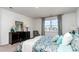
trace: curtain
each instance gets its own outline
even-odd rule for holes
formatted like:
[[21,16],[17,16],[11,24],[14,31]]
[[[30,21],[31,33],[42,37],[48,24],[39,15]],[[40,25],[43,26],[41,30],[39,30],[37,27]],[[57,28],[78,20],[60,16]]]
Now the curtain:
[[45,31],[44,26],[45,22],[45,18],[42,18],[42,22],[41,31],[41,35],[45,35]]
[[62,35],[62,15],[58,15],[57,17],[58,21],[58,34],[61,35]]

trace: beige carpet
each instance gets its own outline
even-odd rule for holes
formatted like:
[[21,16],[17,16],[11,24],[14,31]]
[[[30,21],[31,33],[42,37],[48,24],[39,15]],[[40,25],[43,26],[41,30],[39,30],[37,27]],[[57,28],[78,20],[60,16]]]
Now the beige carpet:
[[18,44],[12,44],[14,45],[9,44],[5,45],[0,45],[0,52],[12,52],[16,51],[16,47],[20,44],[16,43]]

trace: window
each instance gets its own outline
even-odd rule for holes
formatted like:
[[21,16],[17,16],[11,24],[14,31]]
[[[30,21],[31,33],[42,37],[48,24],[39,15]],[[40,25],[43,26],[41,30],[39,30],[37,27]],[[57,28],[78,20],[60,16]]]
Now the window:
[[55,17],[43,18],[42,19],[42,35],[53,35],[51,36],[58,35],[62,35],[62,15],[59,15]]
[[58,33],[58,22],[57,17],[53,17],[45,19],[45,31],[50,31],[54,32],[57,31]]

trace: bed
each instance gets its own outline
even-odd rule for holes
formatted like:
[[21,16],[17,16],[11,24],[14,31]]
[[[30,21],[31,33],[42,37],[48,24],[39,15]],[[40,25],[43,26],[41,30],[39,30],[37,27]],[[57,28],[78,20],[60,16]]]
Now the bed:
[[71,33],[67,33],[63,36],[58,36],[58,35],[52,38],[53,39],[52,41],[50,40],[51,38],[50,36],[38,36],[32,39],[28,40],[25,41],[21,43],[21,51],[24,52],[78,52],[79,50],[79,35],[74,35],[74,38],[73,35],[69,34]]
[[22,52],[32,52],[32,48],[36,41],[40,39],[42,36],[38,36],[34,38],[23,42],[22,45]]

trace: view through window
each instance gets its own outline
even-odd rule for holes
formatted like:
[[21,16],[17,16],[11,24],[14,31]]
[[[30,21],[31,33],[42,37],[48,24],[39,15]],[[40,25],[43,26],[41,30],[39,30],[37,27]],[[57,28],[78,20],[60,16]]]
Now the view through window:
[[53,35],[58,34],[58,21],[57,17],[49,17],[51,18],[46,18],[45,21],[45,34],[49,34]]

